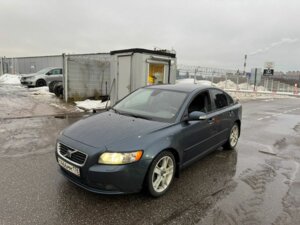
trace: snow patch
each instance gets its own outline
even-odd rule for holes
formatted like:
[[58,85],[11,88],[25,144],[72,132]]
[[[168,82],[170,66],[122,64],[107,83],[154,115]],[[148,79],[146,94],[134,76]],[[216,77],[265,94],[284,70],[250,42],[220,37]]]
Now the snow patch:
[[[215,84],[216,87],[227,90],[252,90],[254,89],[254,85],[252,85],[245,83],[241,83],[238,85],[234,82],[230,80],[226,80],[228,81],[220,81],[220,82]],[[263,91],[266,89],[262,86],[256,86],[256,91]]]
[[11,74],[3,74],[5,75],[1,75],[0,78],[0,83],[7,84],[20,84],[20,77],[19,75]]
[[49,92],[49,88],[46,86],[42,87],[32,88],[29,89],[32,95],[45,96],[53,96],[56,94],[52,93]]
[[102,102],[101,100],[92,100],[86,99],[88,100],[80,101],[75,101],[76,106],[81,109],[88,111],[95,109],[105,109],[107,104],[108,107],[110,105],[110,101],[107,102],[107,101]]
[[186,78],[188,79],[182,79],[176,80],[176,84],[194,84],[194,82],[195,80],[191,78]]
[[54,103],[50,103],[50,105],[60,109],[67,110],[68,110],[68,108],[61,104]]

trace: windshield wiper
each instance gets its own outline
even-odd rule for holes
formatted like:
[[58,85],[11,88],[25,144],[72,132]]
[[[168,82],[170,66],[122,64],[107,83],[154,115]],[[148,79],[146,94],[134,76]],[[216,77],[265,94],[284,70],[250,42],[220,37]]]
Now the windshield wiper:
[[139,115],[133,114],[129,114],[129,116],[131,116],[135,118],[138,118],[148,120],[152,120],[152,118]]
[[112,109],[115,113],[120,114],[120,112],[114,108],[111,108],[111,111]]
[[125,112],[121,112],[115,109],[116,108],[111,108],[111,110],[112,110],[116,113],[118,114],[132,117],[137,118],[148,120],[152,120],[152,118],[140,115],[129,113]]

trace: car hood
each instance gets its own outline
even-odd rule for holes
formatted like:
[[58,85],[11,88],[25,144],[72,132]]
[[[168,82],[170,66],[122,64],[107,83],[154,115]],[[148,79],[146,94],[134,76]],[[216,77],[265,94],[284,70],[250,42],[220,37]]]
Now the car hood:
[[117,114],[113,112],[104,112],[81,120],[68,127],[63,131],[63,135],[74,140],[90,146],[98,148],[121,142],[121,141],[132,137],[136,137],[140,135],[144,135],[159,129],[169,126],[169,124],[161,122],[153,121]]

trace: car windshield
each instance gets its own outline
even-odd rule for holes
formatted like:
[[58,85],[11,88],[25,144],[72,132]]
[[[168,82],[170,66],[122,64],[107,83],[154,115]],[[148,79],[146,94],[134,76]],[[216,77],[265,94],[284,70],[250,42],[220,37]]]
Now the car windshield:
[[165,90],[150,88],[143,88],[134,92],[115,105],[113,108],[118,113],[141,118],[166,122],[173,122],[187,94],[183,92]]
[[46,68],[41,70],[37,72],[35,73],[37,74],[45,74],[51,69],[48,68]]

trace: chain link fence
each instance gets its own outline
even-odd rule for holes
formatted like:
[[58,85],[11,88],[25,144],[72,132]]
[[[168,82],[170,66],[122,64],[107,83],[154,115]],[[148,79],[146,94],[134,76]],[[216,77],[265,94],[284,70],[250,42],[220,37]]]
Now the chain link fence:
[[225,69],[205,67],[195,66],[178,65],[177,78],[177,82],[181,82],[198,83],[204,82],[220,88],[226,90],[235,91],[256,92],[260,92],[286,94],[298,94],[299,80],[287,79],[276,77],[257,75],[256,77],[252,76],[248,73],[244,74],[238,71]]

